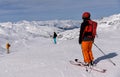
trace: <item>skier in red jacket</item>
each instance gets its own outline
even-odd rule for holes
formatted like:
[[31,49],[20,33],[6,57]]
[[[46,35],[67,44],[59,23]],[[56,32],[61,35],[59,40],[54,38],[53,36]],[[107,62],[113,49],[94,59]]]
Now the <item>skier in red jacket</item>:
[[92,51],[92,44],[93,44],[96,33],[97,23],[96,22],[91,20],[90,17],[91,16],[89,12],[84,12],[82,16],[83,21],[81,25],[79,39],[79,44],[81,44],[82,54],[83,52],[84,61],[86,65],[93,65],[93,61],[94,59]]

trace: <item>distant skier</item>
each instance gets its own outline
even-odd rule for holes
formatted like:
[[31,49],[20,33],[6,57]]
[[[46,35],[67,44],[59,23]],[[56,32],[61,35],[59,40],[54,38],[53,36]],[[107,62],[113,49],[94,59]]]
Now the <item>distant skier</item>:
[[92,51],[92,45],[94,41],[95,36],[96,34],[97,22],[91,20],[90,17],[90,13],[88,12],[84,12],[82,16],[83,22],[82,21],[80,30],[79,39],[79,44],[81,44],[81,47],[84,59],[85,64],[89,66],[89,65],[93,65],[93,61],[94,59]]
[[55,31],[53,35],[54,44],[58,43],[56,41],[56,39],[57,35]]
[[7,41],[6,45],[7,53],[8,55],[10,52],[9,50],[10,46],[10,45]]

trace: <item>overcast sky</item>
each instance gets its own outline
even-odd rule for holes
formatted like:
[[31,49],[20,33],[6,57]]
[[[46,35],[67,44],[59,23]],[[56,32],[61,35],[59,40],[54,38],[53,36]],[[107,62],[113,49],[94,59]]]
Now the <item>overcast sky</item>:
[[90,18],[94,19],[98,19],[105,16],[109,16],[111,15],[120,13],[120,0],[0,0],[0,22],[5,22],[10,21],[14,22],[24,20],[32,21],[37,20],[57,20],[55,19],[62,20],[69,20],[67,19],[74,20],[81,20],[81,16],[83,12],[87,11],[91,13],[92,17]]

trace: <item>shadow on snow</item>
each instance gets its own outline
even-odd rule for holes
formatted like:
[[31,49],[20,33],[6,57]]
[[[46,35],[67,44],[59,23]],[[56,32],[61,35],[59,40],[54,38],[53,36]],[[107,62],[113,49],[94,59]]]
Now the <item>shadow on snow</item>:
[[94,60],[95,64],[96,64],[102,60],[109,59],[114,57],[118,55],[117,53],[111,53],[107,54],[97,58],[96,60],[95,58],[95,62]]

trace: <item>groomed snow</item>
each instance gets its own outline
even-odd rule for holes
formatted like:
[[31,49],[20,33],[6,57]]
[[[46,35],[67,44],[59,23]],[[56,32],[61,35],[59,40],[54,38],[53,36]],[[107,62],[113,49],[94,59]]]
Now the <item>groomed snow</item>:
[[[83,62],[83,58],[80,45],[78,43],[79,28],[78,28],[81,22],[82,21],[70,21],[72,20],[64,21],[57,21],[59,20],[51,21],[35,21],[31,22],[27,21],[21,21],[16,23],[8,22],[0,23],[0,77],[120,77],[120,72],[119,74],[120,66],[120,26],[120,14],[118,14],[98,20],[96,20],[98,23],[98,37],[96,37],[95,42],[104,52],[107,55],[103,55],[94,45],[93,48],[93,52],[95,59],[97,63],[97,67],[107,69],[106,73],[101,73],[94,71],[89,72],[89,73],[85,71],[85,68],[74,66],[69,63],[69,60],[74,60],[75,58],[79,58]],[[59,34],[59,38],[57,38],[57,42],[56,46],[53,42],[53,39],[51,38],[50,37],[55,30]],[[10,50],[10,54],[6,54],[6,51],[5,46],[6,42],[10,42],[11,46]],[[111,59],[116,65],[115,67],[108,59]],[[67,23],[67,28],[66,26]]]

